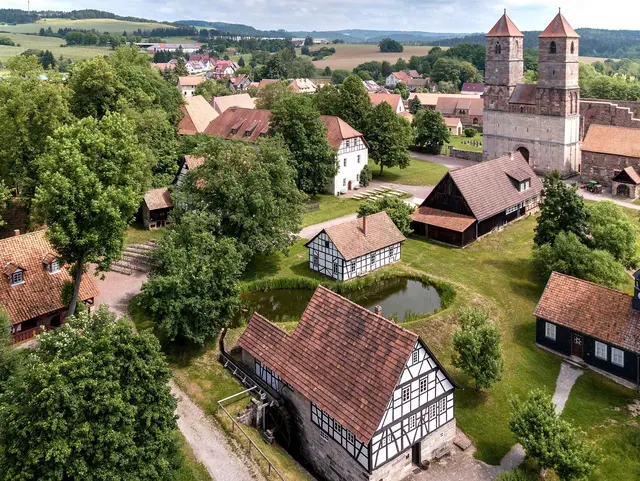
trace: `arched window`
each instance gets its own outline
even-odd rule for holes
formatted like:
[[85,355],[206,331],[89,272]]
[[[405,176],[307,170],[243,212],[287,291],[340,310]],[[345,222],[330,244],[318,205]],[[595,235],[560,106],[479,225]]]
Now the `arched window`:
[[573,41],[571,44],[571,50],[570,48],[571,54],[573,54],[575,53],[575,45]]
[[524,113],[524,108],[522,105],[520,108],[520,113]]
[[495,53],[497,54],[501,54],[501,46],[498,42],[495,47]]
[[557,50],[557,49],[555,41],[552,41],[550,45],[550,53],[552,54],[556,54]]

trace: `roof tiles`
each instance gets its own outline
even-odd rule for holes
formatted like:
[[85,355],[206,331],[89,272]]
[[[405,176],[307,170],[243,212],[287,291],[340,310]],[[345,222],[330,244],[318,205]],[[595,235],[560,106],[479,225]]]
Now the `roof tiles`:
[[486,35],[486,37],[524,37],[521,31],[517,28],[513,22],[508,16],[505,9],[505,13],[503,15],[494,26]]
[[640,158],[640,129],[607,125],[592,124],[589,128],[583,142],[581,149],[583,151],[593,152],[628,157]]
[[558,13],[547,27],[539,36],[539,38],[579,38],[579,35],[575,31],[569,24],[565,18],[561,13]]

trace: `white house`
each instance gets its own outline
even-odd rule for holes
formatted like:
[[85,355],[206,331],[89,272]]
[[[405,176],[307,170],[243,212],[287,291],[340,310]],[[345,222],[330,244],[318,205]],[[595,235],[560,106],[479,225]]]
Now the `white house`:
[[401,94],[371,93],[369,93],[372,105],[377,105],[383,102],[385,102],[389,104],[397,114],[402,114],[405,110],[404,103]]
[[402,71],[398,72],[392,72],[386,79],[386,86],[390,88],[395,88],[396,84],[400,82],[405,83],[403,84],[408,85],[411,79],[411,77],[405,72]]
[[268,418],[278,409],[283,417],[292,421],[282,429],[290,429],[297,450],[322,478],[331,481],[400,481],[427,462],[447,454],[451,449],[455,435],[454,398],[455,383],[419,336],[344,298],[320,285],[316,290],[294,331],[288,333],[255,312],[237,343],[242,350],[242,362],[253,380],[277,403],[265,403]]
[[368,162],[368,146],[363,135],[337,116],[321,116],[321,118],[327,128],[327,138],[330,145],[337,149],[337,156],[339,167],[338,173],[334,179],[333,185],[328,186],[328,191],[335,195],[339,195],[359,186],[360,178],[360,174],[363,168]]
[[179,77],[178,83],[178,87],[182,94],[186,97],[190,97],[194,95],[195,88],[206,80],[203,76],[187,76],[185,77]]
[[372,215],[363,217],[325,228],[320,232],[305,245],[309,250],[309,267],[313,270],[340,281],[346,281],[366,274],[389,264],[397,262],[401,259],[401,245],[406,239],[384,211]]

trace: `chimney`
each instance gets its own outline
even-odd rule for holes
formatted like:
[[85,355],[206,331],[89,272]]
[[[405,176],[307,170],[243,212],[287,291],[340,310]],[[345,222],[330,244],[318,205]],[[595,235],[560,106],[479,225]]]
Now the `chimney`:
[[510,151],[511,152],[508,152],[509,157],[512,162],[514,159],[514,153]]
[[368,235],[367,222],[367,217],[366,215],[362,217],[363,223],[362,229],[365,237]]
[[20,235],[20,231],[19,229],[15,229],[14,232],[14,236],[18,236]]
[[640,312],[640,270],[638,270],[633,274],[634,280],[634,293],[632,301],[632,311],[636,312]]
[[382,316],[382,307],[380,305],[376,305],[374,308],[374,313],[379,316]]

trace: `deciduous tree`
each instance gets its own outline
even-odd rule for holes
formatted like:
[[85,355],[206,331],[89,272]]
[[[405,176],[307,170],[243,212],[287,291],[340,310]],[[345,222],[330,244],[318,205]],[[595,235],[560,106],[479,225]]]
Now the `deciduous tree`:
[[385,167],[395,167],[406,168],[410,163],[410,156],[407,150],[412,140],[412,131],[409,122],[403,117],[397,115],[392,107],[385,101],[372,108],[366,119],[366,123],[364,131],[365,138],[369,146],[369,156],[380,168],[381,175]]
[[412,122],[413,131],[414,131],[415,144],[423,148],[428,152],[435,155],[440,155],[443,145],[450,140],[450,133],[445,123],[444,118],[439,111],[422,109],[417,112]]
[[460,369],[474,379],[477,390],[488,388],[502,379],[503,369],[503,363],[500,331],[497,325],[491,322],[486,312],[474,309],[466,308],[461,313],[459,317],[460,326],[453,336],[453,344],[455,351],[453,358],[453,365]]
[[590,241],[594,248],[609,252],[617,261],[630,268],[635,267],[637,263],[636,252],[637,228],[625,214],[622,208],[610,201],[602,201],[589,206],[588,230],[591,236]]
[[202,95],[208,102],[214,97],[233,95],[228,86],[226,81],[221,79],[209,79],[195,87],[194,95]]
[[398,229],[406,236],[410,235],[413,232],[410,226],[411,222],[411,215],[414,209],[408,204],[399,198],[393,197],[384,197],[377,200],[368,200],[361,203],[358,209],[358,217],[370,215],[383,211],[387,213]]
[[390,38],[383,38],[379,43],[379,48],[380,52],[403,52],[403,46],[397,41]]
[[91,116],[98,119],[103,117],[109,111],[118,111],[118,98],[124,88],[117,76],[115,68],[102,56],[97,56],[91,59],[74,64],[70,75],[69,84],[73,93],[71,100],[71,111],[79,118]]
[[81,278],[88,262],[96,263],[99,271],[106,271],[114,260],[119,258],[123,250],[125,229],[139,208],[149,175],[149,167],[133,130],[133,125],[121,115],[108,113],[99,121],[89,117],[70,125],[59,128],[48,141],[45,152],[38,160],[39,172],[39,182],[34,203],[40,220],[48,225],[47,237],[65,262],[73,265],[74,287],[69,313],[73,315],[76,307]]
[[351,75],[349,71],[342,69],[335,69],[331,74],[331,79],[333,84],[335,85],[339,85],[343,83],[345,79]]
[[272,83],[266,85],[258,91],[256,98],[256,108],[261,109],[272,110],[281,101],[286,98],[293,96],[294,94],[293,90],[289,87],[288,83],[279,81]]

